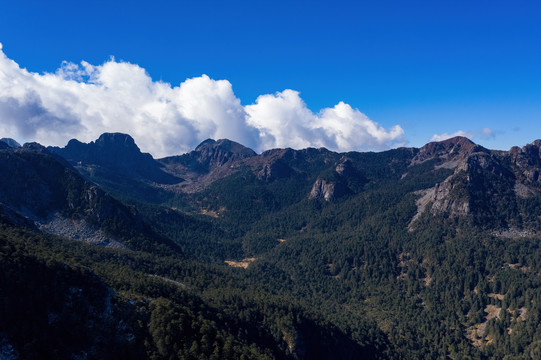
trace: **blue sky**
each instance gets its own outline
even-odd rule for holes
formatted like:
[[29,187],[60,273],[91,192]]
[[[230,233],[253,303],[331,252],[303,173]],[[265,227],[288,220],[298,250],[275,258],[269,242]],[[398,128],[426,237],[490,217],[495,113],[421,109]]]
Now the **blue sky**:
[[[211,81],[227,80],[235,96],[252,118],[251,128],[242,130],[239,140],[246,140],[251,134],[265,140],[253,141],[251,145],[260,151],[273,146],[304,146],[299,137],[306,137],[310,146],[324,145],[341,150],[351,147],[360,150],[381,149],[400,145],[417,146],[449,134],[462,133],[488,148],[507,149],[513,145],[523,145],[541,137],[541,5],[535,1],[165,1],[19,1],[4,2],[0,7],[0,41],[6,58],[34,74],[57,73],[63,61],[79,65],[82,61],[98,67],[114,59],[114,64],[129,63],[145,70],[153,82],[169,83],[173,89],[187,80],[207,74]],[[348,109],[323,116],[320,111],[335,108],[341,101],[364,115],[388,133],[379,133],[377,142],[360,136],[368,146],[326,132]],[[300,110],[291,104],[290,111],[307,115],[294,137],[279,133],[273,126],[285,126],[295,123],[293,114],[273,111],[287,100],[291,103],[302,101]],[[177,150],[184,151],[207,135],[232,134],[225,131],[204,131],[194,124],[199,119],[195,115],[189,124],[195,129],[184,137],[164,139],[172,144],[179,141],[189,143]],[[13,121],[0,130],[23,141],[51,137],[37,127],[28,132]],[[39,103],[47,112],[48,126],[62,126],[58,108],[37,91]],[[95,136],[88,119],[84,131],[74,130],[64,136]],[[162,149],[147,148],[161,154],[175,152],[174,144]],[[283,116],[288,119],[273,125],[266,123],[271,116]],[[274,95],[265,106],[258,103],[258,96]],[[390,136],[393,126],[399,126],[403,133]],[[108,130],[106,118],[95,128]],[[0,122],[16,110],[11,105]],[[283,93],[287,88],[299,92],[298,96]],[[81,116],[75,106],[69,113],[76,117]],[[363,121],[359,114],[350,112],[358,123]],[[309,121],[321,121],[316,130]],[[23,122],[19,111],[13,118]],[[130,123],[122,124],[129,133]],[[28,84],[24,94],[32,93]],[[22,98],[15,102],[22,107]],[[198,139],[189,140],[190,134]]]

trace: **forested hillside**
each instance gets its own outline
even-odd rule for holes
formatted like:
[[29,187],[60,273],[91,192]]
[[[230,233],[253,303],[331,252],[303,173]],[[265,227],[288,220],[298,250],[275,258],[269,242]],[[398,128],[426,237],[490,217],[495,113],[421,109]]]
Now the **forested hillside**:
[[189,154],[157,160],[141,153],[129,135],[105,134],[89,145],[72,140],[65,148],[44,148],[36,144],[0,146],[0,165],[3,175],[0,181],[0,294],[0,357],[17,358],[280,359],[535,359],[541,358],[541,141],[507,151],[491,151],[460,137],[415,148],[401,148],[378,153],[337,153],[322,149],[274,149],[260,154],[229,140],[207,140]]

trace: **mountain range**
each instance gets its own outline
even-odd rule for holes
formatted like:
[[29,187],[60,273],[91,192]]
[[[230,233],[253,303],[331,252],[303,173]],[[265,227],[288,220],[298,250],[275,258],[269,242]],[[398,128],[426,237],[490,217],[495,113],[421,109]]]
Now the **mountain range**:
[[[541,140],[505,151],[487,149],[461,136],[415,148],[401,148],[380,152],[335,152],[322,148],[268,150],[260,154],[232,140],[206,140],[189,153],[158,159],[140,151],[132,136],[108,132],[89,144],[73,139],[64,147],[45,147],[33,142],[21,145],[11,139],[0,139],[0,239],[3,271],[0,355],[6,358],[242,358],[330,359],[335,358],[420,359],[447,358],[497,359],[535,359],[541,356],[541,247]],[[78,337],[66,331],[77,319]],[[30,268],[42,269],[41,286]],[[45,304],[30,300],[51,293]]]

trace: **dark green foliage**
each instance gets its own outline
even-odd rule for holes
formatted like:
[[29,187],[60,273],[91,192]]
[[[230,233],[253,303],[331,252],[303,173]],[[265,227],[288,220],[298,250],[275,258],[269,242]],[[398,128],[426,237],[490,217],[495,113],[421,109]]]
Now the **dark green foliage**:
[[[228,175],[215,179],[200,193],[174,194],[161,189],[147,192],[140,183],[108,185],[130,216],[105,216],[99,226],[125,240],[132,250],[117,250],[88,245],[37,232],[21,215],[2,205],[0,236],[2,277],[0,347],[25,357],[65,358],[84,353],[90,358],[221,359],[532,359],[541,357],[541,247],[539,243],[541,199],[535,171],[523,166],[538,166],[537,152],[525,149],[526,159],[489,151],[464,140],[433,144],[425,149],[399,149],[378,153],[334,153],[324,149],[272,150],[259,156],[247,152]],[[81,200],[87,185],[67,170],[66,176],[51,176],[60,189],[51,206],[74,211],[69,216],[80,217],[117,200],[100,197],[90,205]],[[235,152],[229,151],[227,142],[205,142],[196,155],[168,160],[209,174],[215,166],[232,165]],[[308,197],[317,179],[346,186],[348,193],[331,201]],[[246,269],[228,267],[223,260],[238,260],[254,258]],[[421,214],[415,201],[432,189],[434,194]],[[48,169],[28,173],[27,186],[40,182]],[[62,168],[42,153],[44,166]],[[455,211],[452,204],[466,204],[465,211]]]

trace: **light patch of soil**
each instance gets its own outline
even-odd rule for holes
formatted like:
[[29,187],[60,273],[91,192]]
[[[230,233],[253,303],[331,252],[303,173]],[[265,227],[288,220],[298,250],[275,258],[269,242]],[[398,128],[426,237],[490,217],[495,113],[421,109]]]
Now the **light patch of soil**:
[[225,263],[232,267],[235,267],[247,269],[250,264],[256,260],[256,258],[245,258],[244,260],[238,261],[226,260]]
[[514,317],[510,320],[513,322],[518,322],[525,321],[527,317],[527,308],[523,307],[517,310],[512,310],[508,309],[508,312]]
[[212,210],[205,209],[201,209],[200,214],[203,215],[209,216],[214,218],[218,218],[219,216],[219,215],[216,211]]
[[516,320],[517,321],[525,321],[527,317],[527,309],[524,307],[523,307],[518,310],[519,311],[519,315]]
[[495,318],[499,319],[500,318],[499,315],[501,311],[501,307],[499,307],[495,305],[487,305],[484,311],[487,313],[487,316],[485,317],[487,322]]
[[487,323],[494,318],[499,319],[501,308],[495,305],[487,305],[484,311],[488,314],[485,317],[485,322],[471,326],[466,331],[466,337],[471,341],[474,346],[478,347],[489,344],[494,340],[488,336],[485,336],[485,331]]
[[506,263],[504,266],[506,266],[511,269],[523,271],[521,272],[526,273],[529,271],[529,267],[525,266],[521,266],[523,265],[519,263],[513,264]]
[[490,298],[493,298],[501,301],[503,300],[505,295],[501,294],[492,293],[488,294],[489,299]]
[[425,286],[428,287],[430,286],[433,280],[431,276],[428,273],[425,278],[421,279],[424,283]]
[[517,182],[516,182],[514,186],[514,190],[516,195],[521,198],[526,199],[532,197],[536,195],[536,192],[531,188],[521,183]]

